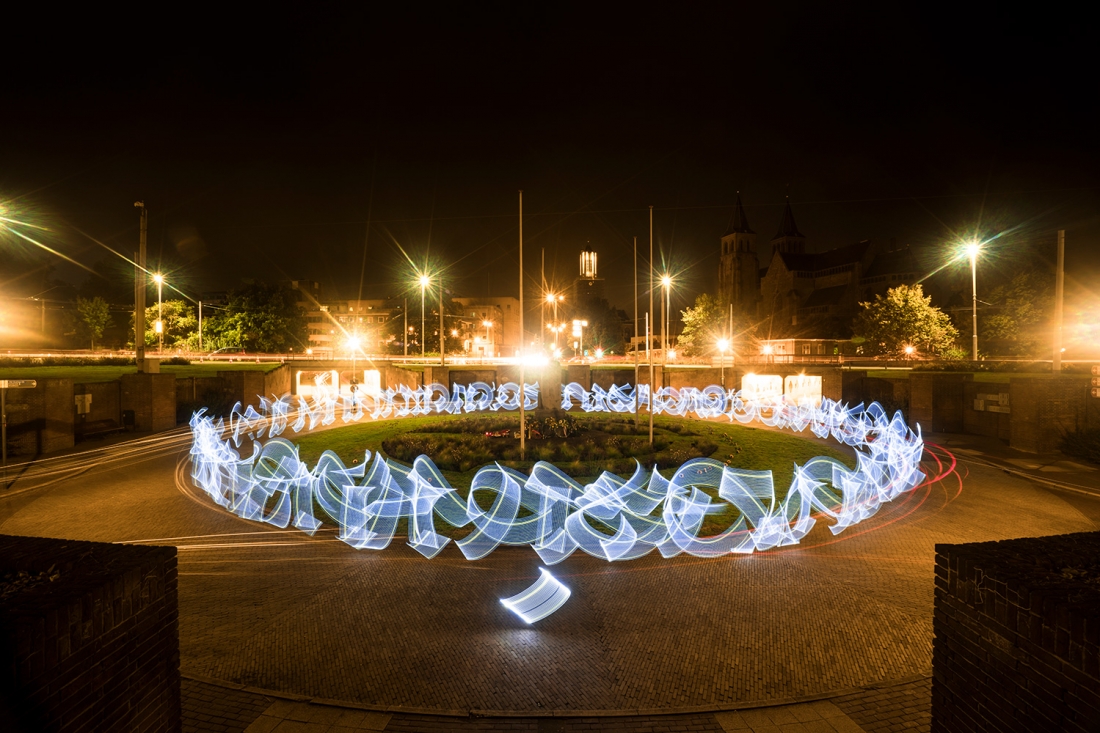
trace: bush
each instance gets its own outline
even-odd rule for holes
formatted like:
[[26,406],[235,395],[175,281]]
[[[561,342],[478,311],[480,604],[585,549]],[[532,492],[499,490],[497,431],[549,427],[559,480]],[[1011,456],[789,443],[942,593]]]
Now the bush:
[[182,365],[180,366],[190,365],[191,361],[183,357],[175,356],[168,359],[161,361],[161,365]]
[[1096,463],[1100,463],[1100,429],[1088,429],[1065,434],[1059,447],[1065,454],[1090,461]]

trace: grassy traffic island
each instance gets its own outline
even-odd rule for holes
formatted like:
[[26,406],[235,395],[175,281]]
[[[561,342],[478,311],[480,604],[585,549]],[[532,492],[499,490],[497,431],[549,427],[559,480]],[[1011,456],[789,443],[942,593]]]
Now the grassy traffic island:
[[[656,465],[664,477],[671,477],[675,469],[692,458],[709,457],[736,468],[773,471],[777,500],[785,499],[795,467],[818,455],[833,458],[852,468],[856,465],[852,454],[793,434],[721,422],[659,417],[655,418],[653,448],[648,443],[648,422],[644,417],[577,414],[554,410],[540,410],[528,414],[529,437],[526,442],[527,460],[520,460],[518,412],[483,416],[436,416],[360,423],[288,439],[298,444],[300,459],[312,467],[325,450],[335,452],[348,467],[362,462],[367,450],[409,465],[419,454],[430,457],[454,488],[465,498],[477,469],[495,462],[525,473],[539,460],[551,463],[583,485],[607,471],[629,478],[635,471],[635,459],[648,469]],[[739,511],[719,498],[716,490],[704,489],[724,510],[707,515],[699,536],[722,532],[737,518]],[[437,532],[456,538],[465,535],[469,529],[456,530],[437,520]],[[494,492],[479,492],[474,499],[487,510],[495,498]],[[612,533],[616,530],[589,519],[601,531]],[[406,532],[403,519],[398,534]]]

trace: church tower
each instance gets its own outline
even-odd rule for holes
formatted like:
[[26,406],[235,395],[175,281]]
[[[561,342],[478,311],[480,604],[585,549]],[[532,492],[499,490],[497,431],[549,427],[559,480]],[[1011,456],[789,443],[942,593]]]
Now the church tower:
[[756,234],[749,226],[738,191],[734,210],[725,234],[721,239],[721,248],[719,272],[719,300],[725,310],[732,304],[738,320],[754,317],[760,288],[759,263],[756,251]]
[[771,240],[773,256],[775,252],[784,253],[801,254],[805,253],[806,239],[797,229],[788,197],[777,235]]

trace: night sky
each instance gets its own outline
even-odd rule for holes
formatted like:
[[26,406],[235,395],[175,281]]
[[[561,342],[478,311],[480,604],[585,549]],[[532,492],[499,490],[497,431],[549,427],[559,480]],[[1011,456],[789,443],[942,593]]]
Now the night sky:
[[[595,12],[587,5],[497,3],[381,12],[374,5],[259,6],[249,13],[221,5],[142,6],[124,14],[97,3],[72,11],[5,10],[3,111],[0,115],[0,197],[11,211],[52,228],[45,241],[72,258],[124,281],[124,263],[82,233],[130,256],[137,247],[137,199],[150,210],[150,260],[190,294],[227,289],[244,280],[318,279],[329,297],[375,297],[396,295],[411,276],[411,262],[446,268],[447,283],[459,295],[515,294],[518,189],[524,189],[525,262],[529,288],[538,285],[540,249],[551,283],[571,283],[582,247],[597,249],[611,299],[629,309],[632,236],[648,247],[647,206],[655,206],[655,243],[688,294],[715,287],[719,242],[739,190],[761,250],[775,232],[787,191],[811,251],[872,239],[920,246],[928,270],[939,266],[959,237],[1003,235],[989,246],[1003,263],[1024,243],[1053,244],[1055,228],[1066,227],[1070,288],[1088,288],[1100,262],[1100,164],[1092,23],[1073,15],[1005,14],[1005,6],[845,9],[834,4],[764,13],[730,5],[638,6]],[[28,295],[43,283],[43,263],[60,265],[50,276],[80,282],[80,269],[5,239],[0,294]]]

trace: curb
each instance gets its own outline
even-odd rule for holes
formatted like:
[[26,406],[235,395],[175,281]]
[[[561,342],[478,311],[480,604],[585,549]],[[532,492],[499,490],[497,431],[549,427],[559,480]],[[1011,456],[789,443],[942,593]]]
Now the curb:
[[272,698],[326,706],[393,714],[411,714],[440,717],[471,718],[613,718],[649,716],[666,716],[747,710],[779,707],[825,700],[927,680],[933,676],[929,674],[916,674],[891,680],[885,680],[860,686],[780,699],[666,708],[571,710],[552,709],[531,711],[527,710],[463,709],[427,708],[416,706],[385,706],[311,696],[250,686],[195,674],[180,674],[183,679]]

